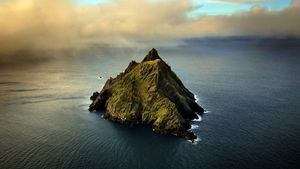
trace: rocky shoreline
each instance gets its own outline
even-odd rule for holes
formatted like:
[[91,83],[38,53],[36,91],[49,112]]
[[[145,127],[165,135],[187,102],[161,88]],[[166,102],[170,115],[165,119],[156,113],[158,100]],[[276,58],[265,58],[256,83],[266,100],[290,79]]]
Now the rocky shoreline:
[[136,125],[140,124],[152,126],[154,132],[162,134],[172,134],[192,141],[197,138],[195,134],[189,130],[192,126],[188,123],[194,119],[198,119],[197,114],[201,115],[205,110],[197,104],[194,96],[183,84],[177,76],[165,62],[160,57],[155,49],[152,49],[146,56],[140,64],[134,61],[131,62],[124,72],[120,73],[117,77],[108,79],[103,88],[100,92],[94,92],[90,99],[93,101],[89,108],[90,111],[99,110],[105,110],[103,117],[107,119],[121,124]]

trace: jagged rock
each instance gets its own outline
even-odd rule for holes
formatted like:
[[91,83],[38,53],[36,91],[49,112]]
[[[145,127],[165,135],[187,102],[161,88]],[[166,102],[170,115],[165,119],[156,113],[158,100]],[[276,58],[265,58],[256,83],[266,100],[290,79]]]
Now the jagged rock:
[[171,69],[159,56],[156,50],[152,49],[146,56],[141,63],[139,63],[132,61],[123,73],[119,74],[116,78],[109,78],[100,93],[96,92],[91,96],[92,103],[89,108],[90,111],[97,110],[105,110],[104,117],[110,120],[126,124],[147,124],[152,126],[154,131],[163,134],[171,134],[183,137],[190,140],[193,140],[197,137],[191,132],[187,130],[191,127],[188,121],[199,118],[196,113],[202,114],[205,110],[197,104],[194,96],[183,84],[177,76]]

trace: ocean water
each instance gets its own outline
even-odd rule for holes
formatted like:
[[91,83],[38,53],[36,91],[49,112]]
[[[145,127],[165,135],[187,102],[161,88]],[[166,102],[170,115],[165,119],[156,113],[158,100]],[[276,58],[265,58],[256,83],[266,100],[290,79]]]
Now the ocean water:
[[256,41],[237,40],[227,41],[210,40],[205,41],[191,40],[184,45],[173,47],[158,47],[159,54],[172,68],[181,79],[187,88],[197,95],[198,103],[206,109],[201,121],[194,121],[192,130],[198,137],[197,143],[191,143],[181,138],[156,134],[147,126],[139,126],[134,128],[113,123],[100,117],[102,112],[94,113],[88,112],[89,98],[93,91],[100,90],[108,77],[113,77],[125,69],[130,61],[134,59],[140,61],[146,53],[146,49],[120,49],[112,51],[94,48],[89,51],[82,52],[76,57],[44,62],[24,67],[15,67],[0,70],[0,168],[7,169],[28,168],[32,169],[51,168],[83,168],[87,169],[100,168],[131,169],[135,168],[156,169],[176,168],[181,169],[249,169],[274,169],[279,168],[296,169],[300,162],[300,42],[282,42],[267,43]]

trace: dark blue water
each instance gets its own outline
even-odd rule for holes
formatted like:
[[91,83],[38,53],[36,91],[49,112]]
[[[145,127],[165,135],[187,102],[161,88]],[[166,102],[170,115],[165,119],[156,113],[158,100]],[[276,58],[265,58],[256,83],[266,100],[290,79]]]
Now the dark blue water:
[[[27,67],[14,68],[1,70],[0,75],[0,168],[115,168],[119,169],[146,168],[189,168],[193,169],[200,168],[209,169],[222,168],[249,169],[261,168],[268,169],[285,168],[294,169],[300,162],[300,57],[300,49],[298,44],[269,44],[254,42],[197,42],[177,47],[164,47],[158,48],[161,56],[173,69],[191,91],[199,97],[199,104],[208,111],[199,122],[193,122],[194,131],[200,139],[194,144],[183,139],[172,136],[165,136],[154,133],[146,126],[132,128],[113,123],[101,118],[101,114],[87,112],[89,97],[92,92],[102,87],[106,79],[123,71],[131,59],[141,60],[147,51],[142,49],[136,50],[121,50],[103,53],[95,49],[83,52],[77,57],[46,62]],[[104,79],[96,79],[100,74]]]

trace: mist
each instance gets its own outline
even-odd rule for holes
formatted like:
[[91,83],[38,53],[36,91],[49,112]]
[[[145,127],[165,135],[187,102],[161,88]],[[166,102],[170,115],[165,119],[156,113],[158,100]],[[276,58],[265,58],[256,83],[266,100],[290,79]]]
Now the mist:
[[[206,15],[202,15],[191,17],[188,15],[195,10],[201,10],[201,4],[196,4],[189,0],[176,0],[158,1],[142,0],[138,1],[132,0],[114,0],[96,4],[77,4],[71,0],[11,0],[0,2],[0,64],[6,64],[31,62],[43,60],[54,59],[65,55],[67,50],[68,56],[77,55],[78,51],[85,50],[94,45],[123,48],[140,48],[164,45],[177,45],[183,43],[183,39],[209,37],[256,36],[261,37],[300,37],[300,11],[299,0],[294,0],[288,8],[276,11],[258,6],[254,6],[250,11],[241,12],[230,15],[218,15],[214,16]],[[233,3],[241,3],[246,1],[230,1]]]

